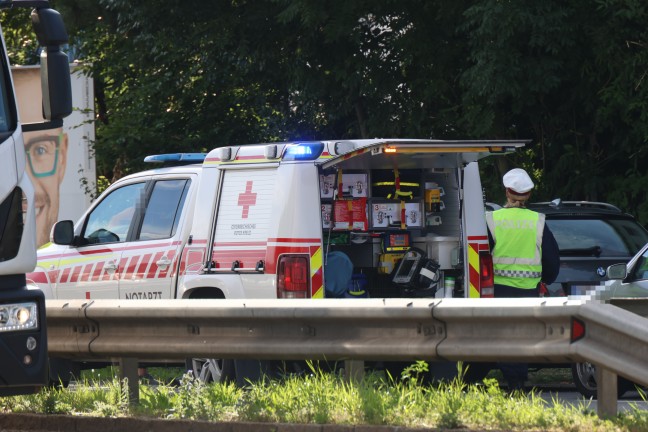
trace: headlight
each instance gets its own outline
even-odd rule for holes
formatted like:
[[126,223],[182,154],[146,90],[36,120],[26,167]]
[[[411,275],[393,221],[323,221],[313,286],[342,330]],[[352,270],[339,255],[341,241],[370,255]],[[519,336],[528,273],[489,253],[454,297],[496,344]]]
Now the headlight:
[[0,332],[24,330],[34,329],[38,327],[38,311],[37,304],[33,302],[26,302],[28,303],[5,304],[0,305]]

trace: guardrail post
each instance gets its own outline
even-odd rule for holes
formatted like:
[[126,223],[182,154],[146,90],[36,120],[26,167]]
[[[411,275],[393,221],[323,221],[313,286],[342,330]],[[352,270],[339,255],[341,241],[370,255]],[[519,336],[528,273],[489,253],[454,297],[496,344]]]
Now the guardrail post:
[[346,381],[351,382],[360,382],[364,377],[364,360],[345,360],[344,365],[345,377]]
[[597,411],[600,418],[612,417],[617,414],[618,390],[618,379],[617,374],[608,369],[596,364],[596,376],[598,400],[597,403]]
[[119,358],[120,373],[120,381],[122,382],[126,377],[128,387],[129,401],[130,405],[139,405],[139,379],[137,371],[138,367],[138,360],[134,358]]

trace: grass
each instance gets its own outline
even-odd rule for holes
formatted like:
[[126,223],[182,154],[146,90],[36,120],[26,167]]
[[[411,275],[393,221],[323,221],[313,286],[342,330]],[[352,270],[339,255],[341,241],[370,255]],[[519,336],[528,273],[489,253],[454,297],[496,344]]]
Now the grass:
[[423,362],[417,362],[405,371],[400,380],[379,374],[367,374],[361,382],[348,382],[339,374],[322,372],[314,368],[305,376],[288,376],[281,380],[269,380],[239,388],[232,384],[204,384],[176,369],[150,369],[150,373],[162,383],[175,383],[152,387],[144,385],[140,386],[140,405],[130,407],[125,383],[116,379],[112,369],[84,373],[75,388],[45,388],[38,394],[0,398],[0,410],[12,412],[122,417],[130,416],[203,420],[217,422],[275,422],[305,424],[331,424],[352,425],[363,424],[446,429],[489,429],[553,431],[633,431],[648,430],[648,412],[637,408],[606,420],[600,419],[585,403],[574,406],[546,402],[536,393],[507,393],[501,389],[497,378],[489,377],[480,385],[467,385],[458,379],[423,386],[419,378],[428,366]]

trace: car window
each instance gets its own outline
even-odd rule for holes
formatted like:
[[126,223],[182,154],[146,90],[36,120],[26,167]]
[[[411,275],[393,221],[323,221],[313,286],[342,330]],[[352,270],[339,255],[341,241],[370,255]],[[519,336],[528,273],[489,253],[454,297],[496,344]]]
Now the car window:
[[639,224],[631,220],[623,219],[573,219],[547,219],[547,224],[555,237],[562,255],[571,255],[575,256],[586,255],[594,255],[602,257],[615,256],[633,256],[644,244],[648,243],[648,235]]
[[177,180],[165,180],[155,182],[149,201],[146,208],[144,217],[138,238],[140,240],[151,240],[168,238],[172,237],[175,233],[188,188],[189,181],[185,179],[179,179]]
[[129,229],[134,217],[135,210],[142,199],[146,183],[142,182],[124,186],[113,191],[105,197],[102,200],[92,211],[87,219],[85,229],[82,235],[88,244],[122,242],[126,241]]
[[645,280],[648,279],[648,248],[643,254],[637,261],[635,265],[629,278],[629,281]]

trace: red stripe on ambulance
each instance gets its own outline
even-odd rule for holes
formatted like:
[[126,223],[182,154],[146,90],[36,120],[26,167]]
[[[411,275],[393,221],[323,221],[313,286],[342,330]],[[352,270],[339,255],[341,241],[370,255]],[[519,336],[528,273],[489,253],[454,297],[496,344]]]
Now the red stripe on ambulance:
[[149,270],[146,276],[147,279],[151,279],[156,277],[156,274],[159,268],[156,263],[161,259],[164,254],[164,252],[157,252],[153,258],[152,260],[152,264],[149,268]]
[[67,283],[69,278],[69,275],[71,270],[69,267],[64,269],[60,278],[59,282],[62,283]]
[[81,271],[81,266],[75,266],[72,271],[72,274],[70,275],[69,282],[74,283],[76,283],[78,280],[79,275]]
[[92,264],[87,264],[83,267],[82,274],[80,278],[80,281],[85,282],[89,281],[91,279],[92,271],[94,264],[95,263],[90,263]]
[[141,262],[136,272],[136,277],[139,278],[144,278],[146,274],[146,271],[150,263],[151,258],[152,254],[145,254],[141,261]]
[[44,284],[48,283],[48,279],[46,274],[44,273],[46,272],[42,272],[38,271],[40,272],[34,272],[27,274],[27,278],[36,283],[44,283]]
[[99,261],[101,262],[98,262],[95,268],[95,270],[92,276],[92,280],[94,281],[98,281],[102,279],[100,277],[104,266],[104,262],[103,261]]

